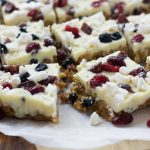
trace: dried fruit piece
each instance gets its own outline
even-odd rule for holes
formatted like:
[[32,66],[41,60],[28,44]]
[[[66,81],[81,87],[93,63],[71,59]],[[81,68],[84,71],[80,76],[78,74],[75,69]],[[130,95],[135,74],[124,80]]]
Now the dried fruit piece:
[[65,28],[65,31],[69,32],[73,32],[72,33],[74,36],[74,38],[79,38],[80,37],[78,28],[69,26],[68,24]]
[[44,41],[44,46],[48,47],[49,46],[54,46],[55,45],[53,40],[50,38],[45,38]]
[[36,85],[36,86],[26,89],[33,95],[39,93],[46,91],[45,90],[43,86]]
[[55,0],[54,2],[54,6],[57,7],[63,7],[67,5],[68,4],[68,0]]
[[5,12],[8,13],[12,13],[14,11],[19,9],[12,3],[10,2],[5,1],[7,2],[4,4],[5,8]]
[[143,41],[144,40],[144,36],[142,34],[138,34],[134,36],[132,40],[132,42],[136,42],[139,43]]
[[88,24],[84,23],[83,24],[81,28],[81,30],[85,33],[89,35],[92,33],[92,29]]
[[112,38],[111,34],[105,33],[100,35],[99,34],[99,38],[100,42],[104,43],[108,43],[112,42]]
[[3,44],[0,43],[0,53],[5,54],[9,53],[8,52],[8,51],[7,47]]
[[94,73],[100,73],[104,70],[103,69],[102,65],[103,67],[102,63],[100,63],[96,65],[91,68],[90,71]]
[[57,80],[58,80],[56,76],[53,76],[49,75],[48,78],[39,82],[42,86],[43,85],[47,86],[49,84],[55,84],[53,83],[57,82]]
[[90,106],[94,105],[95,101],[95,99],[93,98],[88,97],[90,98],[84,98],[82,104],[83,107],[90,107]]
[[130,114],[125,112],[123,113],[122,113],[116,116],[112,119],[112,124],[117,125],[126,125],[131,123],[132,121],[133,123],[133,116]]
[[147,123],[147,127],[149,127],[150,129],[150,120],[148,120]]
[[46,70],[47,68],[48,70],[48,66],[46,64],[40,63],[36,66],[35,70],[39,72],[42,71]]
[[37,21],[45,19],[44,18],[43,14],[42,13],[42,12],[37,9],[33,9],[29,11],[27,15],[27,16],[31,17],[31,21]]
[[134,70],[129,73],[129,75],[142,77],[145,78],[147,74],[146,70],[142,67],[139,68]]
[[97,8],[101,6],[102,6],[102,4],[106,1],[104,0],[99,0],[92,2],[91,6],[95,8]]
[[112,10],[112,16],[114,19],[118,18],[118,16],[124,12],[124,3],[122,2],[118,3],[117,3]]
[[100,86],[101,86],[107,82],[109,81],[108,77],[107,77],[104,75],[95,75],[90,81],[90,86],[93,88]]
[[127,84],[119,84],[118,86],[121,88],[126,90],[131,93],[134,93],[134,91],[133,91],[131,86]]
[[125,14],[123,13],[119,14],[119,16],[117,18],[117,22],[120,23],[128,23],[129,22]]
[[119,72],[119,69],[120,67],[112,65],[108,63],[104,63],[102,66],[102,67],[104,71],[115,72]]
[[18,88],[22,88],[27,89],[35,86],[35,83],[32,81],[25,81],[27,82],[22,82],[19,86],[18,84]]
[[31,75],[27,72],[26,72],[22,74],[20,74],[19,78],[20,76],[21,82],[23,82],[27,81],[27,78]]
[[13,88],[11,84],[8,82],[6,82],[2,84],[4,90],[4,88],[7,88],[12,89]]
[[116,32],[111,35],[112,36],[112,40],[115,40],[116,41],[121,39],[122,37],[122,35],[118,32]]
[[29,43],[26,47],[26,52],[28,53],[32,52],[34,54],[38,52],[41,48],[40,44],[36,42],[31,42],[33,43]]
[[74,104],[78,97],[76,93],[70,93],[69,96],[69,101],[73,104]]

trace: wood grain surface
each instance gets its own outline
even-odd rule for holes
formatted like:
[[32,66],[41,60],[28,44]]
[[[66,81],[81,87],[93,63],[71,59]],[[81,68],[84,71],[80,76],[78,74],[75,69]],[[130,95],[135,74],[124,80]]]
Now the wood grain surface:
[[[20,137],[16,137],[4,135],[5,134],[0,133],[0,150],[62,150],[62,149],[57,149],[55,148],[56,149],[50,148],[51,149],[44,147],[46,148],[42,147],[41,147],[37,145],[32,144],[24,139]],[[96,148],[91,150],[150,150],[150,141],[122,141],[122,142],[115,144],[107,146],[100,148]],[[63,150],[70,150],[72,149],[64,149]]]

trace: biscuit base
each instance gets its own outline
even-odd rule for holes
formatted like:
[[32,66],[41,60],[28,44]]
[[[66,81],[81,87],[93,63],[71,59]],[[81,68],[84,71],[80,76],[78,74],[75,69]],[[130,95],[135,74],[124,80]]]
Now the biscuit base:
[[15,111],[9,106],[4,106],[2,105],[1,107],[2,111],[4,114],[4,116],[12,118],[21,119],[29,119],[37,121],[49,121],[55,123],[59,123],[59,120],[58,113],[56,117],[48,116],[50,117],[45,116],[42,114],[37,114],[33,116],[29,115],[23,116],[25,117],[20,118],[15,115]]
[[[77,79],[74,79],[74,82],[70,91],[70,93],[75,93],[79,96],[78,97],[76,101],[73,105],[73,107],[82,112],[89,113],[91,114],[93,112],[97,112],[100,116],[106,120],[111,122],[114,117],[122,113],[123,112],[116,113],[106,104],[104,100],[100,100],[95,102],[91,107],[84,107],[82,104],[82,99],[88,97],[92,97],[88,94],[86,94],[85,89]],[[143,105],[139,106],[138,110],[139,109],[142,109],[147,107],[150,106],[150,97]],[[69,104],[69,100],[68,98],[68,102]]]

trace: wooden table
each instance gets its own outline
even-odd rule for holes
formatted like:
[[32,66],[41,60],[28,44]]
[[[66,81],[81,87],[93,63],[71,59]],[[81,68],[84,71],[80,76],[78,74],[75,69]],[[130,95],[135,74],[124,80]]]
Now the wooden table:
[[[7,136],[1,133],[0,134],[0,150],[62,150],[60,149],[50,149],[42,147],[41,147],[37,145],[32,144],[24,139],[19,137]],[[112,145],[106,146],[102,148],[97,148],[93,150],[150,150],[150,141],[123,141],[123,142]],[[66,149],[64,150],[68,150],[70,149]]]

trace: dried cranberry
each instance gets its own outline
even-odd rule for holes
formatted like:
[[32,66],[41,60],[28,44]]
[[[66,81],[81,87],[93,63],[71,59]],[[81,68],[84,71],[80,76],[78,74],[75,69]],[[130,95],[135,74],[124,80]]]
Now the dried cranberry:
[[79,38],[80,37],[78,28],[69,26],[68,24],[65,28],[65,31],[72,32],[72,33],[74,36],[74,38]]
[[95,75],[90,81],[90,86],[93,88],[100,86],[101,86],[107,82],[109,81],[108,77],[107,77],[104,75]]
[[48,47],[49,46],[54,46],[55,45],[53,40],[49,38],[45,38],[44,41],[44,46]]
[[126,125],[131,123],[132,121],[133,123],[133,116],[131,114],[124,112],[125,113],[121,113],[121,114],[116,116],[112,119],[112,123],[115,125]]
[[118,3],[117,3],[112,10],[112,17],[116,19],[117,17],[118,19],[119,14],[120,14],[124,12],[124,3],[122,2]]
[[12,66],[14,65],[10,66],[5,66],[1,65],[0,68],[0,70],[6,72],[11,72],[9,73],[14,74],[19,73],[19,65],[16,65]]
[[30,64],[37,64],[38,62],[38,60],[36,59],[31,59],[29,63]]
[[150,120],[148,120],[147,123],[147,127],[150,127]]
[[22,82],[18,87],[18,88],[22,88],[27,89],[35,86],[35,83],[32,81],[25,81],[27,82]]
[[125,51],[121,51],[118,55],[117,58],[123,59],[123,60],[127,58],[128,56],[126,52]]
[[75,93],[70,93],[69,96],[69,101],[73,104],[74,104],[78,97],[79,96]]
[[27,89],[32,95],[43,92],[45,91],[44,87],[39,85],[37,85],[33,87]]
[[48,78],[39,82],[41,84],[47,86],[49,84],[53,84],[58,80],[56,76],[48,76]]
[[145,78],[147,74],[146,70],[144,68],[140,67],[140,68],[134,70],[129,73],[129,74],[133,76],[137,76]]
[[126,90],[131,93],[134,93],[134,91],[133,91],[131,86],[126,84],[119,84],[118,86],[121,88]]
[[122,37],[122,35],[118,32],[116,32],[111,35],[112,36],[112,40],[115,40],[116,41],[121,39]]
[[63,7],[67,5],[68,4],[68,0],[55,0],[54,6],[57,7]]
[[112,42],[112,39],[111,34],[105,33],[100,35],[99,34],[99,38],[100,42],[104,43],[108,43]]
[[45,19],[44,18],[43,14],[42,13],[42,12],[37,9],[33,9],[29,11],[27,15],[27,16],[31,17],[31,21],[37,21]]
[[104,63],[102,66],[102,67],[104,71],[113,72],[119,72],[119,69],[120,67],[112,65],[108,63]]
[[7,54],[8,52],[8,51],[7,47],[3,44],[0,43],[0,53],[3,54]]
[[5,6],[5,12],[7,13],[11,13],[16,10],[18,10],[18,9],[14,4],[10,2],[6,2],[4,6]]
[[40,44],[36,42],[31,42],[33,43],[29,43],[26,47],[26,52],[28,53],[32,52],[33,54],[37,53],[40,49],[41,48]]
[[3,85],[2,83],[3,88],[7,88],[12,89],[13,88],[11,84],[7,82],[6,81]]
[[65,50],[61,49],[57,50],[57,57],[59,61],[60,61],[64,60],[67,56],[67,52]]
[[103,70],[102,63],[100,63],[96,65],[91,68],[90,71],[94,73],[101,73]]
[[75,11],[74,8],[75,7],[71,7],[67,10],[66,14],[70,16],[74,16]]
[[125,14],[123,13],[119,14],[119,16],[117,18],[117,22],[120,23],[127,23],[128,21],[128,20]]
[[88,24],[84,23],[83,24],[81,28],[81,30],[85,33],[89,35],[92,33],[92,29]]
[[91,6],[95,8],[97,8],[101,6],[102,6],[102,4],[106,1],[104,0],[99,0],[92,2]]
[[2,6],[6,4],[7,2],[7,0],[1,0],[0,5]]
[[32,40],[39,40],[39,37],[37,35],[33,34],[32,35]]
[[40,63],[36,66],[35,70],[39,72],[42,71],[46,70],[47,68],[48,70],[48,66],[46,64]]
[[94,105],[95,101],[95,99],[93,98],[84,98],[82,104],[83,107],[89,107],[93,105]]
[[112,56],[108,58],[107,61],[109,63],[115,66],[120,66],[118,67],[126,66],[125,62],[123,61],[125,60],[120,57],[114,56]]
[[132,40],[132,42],[136,42],[139,43],[143,41],[144,40],[144,36],[142,34],[138,34],[134,36]]
[[21,82],[25,82],[30,75],[28,72],[24,72],[26,73],[20,74],[19,78],[20,76]]

